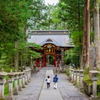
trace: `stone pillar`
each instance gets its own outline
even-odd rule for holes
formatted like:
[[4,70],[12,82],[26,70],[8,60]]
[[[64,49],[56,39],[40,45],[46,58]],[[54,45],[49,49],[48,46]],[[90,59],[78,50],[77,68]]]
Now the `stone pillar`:
[[28,75],[27,74],[28,70],[25,70],[25,85],[28,85],[28,76],[27,78]]
[[29,79],[31,82],[31,68],[29,71]]
[[23,72],[19,72],[19,91],[22,91],[22,84],[21,81],[22,83],[22,78]]
[[19,73],[17,72],[15,72],[14,79],[14,83],[15,83],[14,87],[14,91],[13,95],[18,95],[18,86],[17,82]]
[[8,72],[9,80],[8,78],[9,86],[9,94],[7,98],[7,100],[14,100],[13,93],[13,88],[12,90],[13,86],[12,88],[13,83],[13,79],[14,81],[13,76],[16,74],[12,73],[12,70],[9,74]]
[[92,73],[92,78],[91,78],[93,82],[93,86],[92,90],[93,88],[92,92],[93,94],[91,96],[92,99],[95,98],[99,97],[97,95],[97,81],[98,79],[97,75],[99,72],[95,70],[90,71],[91,75]]
[[5,77],[7,74],[7,73],[2,71],[1,73],[0,71],[0,98],[4,98],[4,83],[6,82]]
[[73,82],[74,86],[76,82],[76,70],[74,70],[74,84]]
[[73,69],[71,69],[71,82],[73,82]]
[[83,81],[84,73],[83,75],[84,70],[79,70],[80,76],[80,89],[83,89]]
[[30,83],[30,78],[29,80],[30,74],[30,70],[28,68],[27,75],[27,82]]
[[[95,59],[96,61],[95,56],[95,49],[91,43],[89,50],[89,71],[94,70],[94,65],[96,68],[95,64],[96,63]],[[89,72],[89,77],[91,81],[92,75],[93,74]]]
[[23,72],[22,79],[23,84],[22,82],[22,88],[26,88],[25,85],[25,72]]
[[66,69],[64,65],[64,48],[61,48],[61,63],[60,72],[66,72]]
[[30,60],[31,58],[31,64],[30,68],[33,68],[32,59],[33,57],[31,55]]
[[28,73],[29,76],[28,77],[30,78],[28,79],[30,83],[31,79],[31,69],[27,69],[29,70],[29,75]]
[[70,71],[69,77],[71,81],[71,68],[69,68],[69,73]]
[[76,70],[77,74],[77,85],[76,85],[78,88],[79,84],[79,70]]

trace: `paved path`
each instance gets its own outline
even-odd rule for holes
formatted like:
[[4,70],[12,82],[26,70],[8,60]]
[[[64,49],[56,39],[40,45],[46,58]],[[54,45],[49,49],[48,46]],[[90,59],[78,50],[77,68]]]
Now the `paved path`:
[[16,96],[14,96],[15,100],[38,100],[40,92],[42,87],[43,81],[45,74],[45,69],[44,68],[42,69],[38,72],[32,75],[32,77],[31,81],[27,86],[26,84],[26,88],[22,89],[24,90],[18,93],[20,94]]
[[38,72],[32,75],[32,79],[30,83],[27,85],[26,86],[25,90],[24,88],[23,91],[19,92],[19,95],[13,97],[16,98],[13,100],[89,100],[83,93],[79,92],[77,88],[74,86],[73,85],[73,84],[68,81],[68,77],[64,74],[59,73],[58,76],[59,80],[58,84],[58,88],[57,90],[53,89],[53,83],[51,79],[51,85],[50,89],[47,89],[45,78],[46,76],[50,75],[50,78],[53,79],[53,67],[45,67],[47,68],[43,68]]
[[68,81],[69,78],[64,74],[58,74],[59,80],[58,84],[59,90],[60,90],[62,95],[64,99],[65,100],[89,100],[89,98],[79,91],[78,92],[78,88],[76,88],[73,84]]
[[43,87],[40,95],[39,100],[63,100],[62,96],[59,90],[60,89],[56,89],[56,91],[53,87],[53,81],[52,80],[54,76],[53,71],[54,70],[46,70],[45,80],[48,75],[49,75],[51,79],[50,89],[47,89],[47,85],[44,79],[44,82]]

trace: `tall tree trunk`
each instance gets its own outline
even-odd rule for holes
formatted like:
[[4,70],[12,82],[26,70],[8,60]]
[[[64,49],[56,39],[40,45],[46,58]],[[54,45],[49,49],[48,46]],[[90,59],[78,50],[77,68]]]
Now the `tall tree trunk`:
[[[80,69],[84,69],[82,67],[82,50],[81,39],[81,35],[79,35],[79,44],[80,42],[79,47],[79,61]],[[81,31],[81,25],[80,21],[81,23],[80,12],[80,4],[78,4],[78,10],[79,8],[78,12],[79,11],[78,13],[79,17],[78,15],[79,19],[79,32],[82,32]],[[80,33],[80,34],[81,34],[82,33]]]
[[[90,22],[91,20],[90,25],[90,31],[93,32],[93,18],[91,18]],[[90,38],[90,43],[91,43],[93,39],[91,35]]]
[[[26,68],[26,59],[25,55],[22,55],[22,66],[25,66]],[[25,36],[26,34],[26,28],[24,26],[23,31],[23,35]],[[22,54],[25,54],[26,53],[25,49],[26,48],[22,49]],[[25,37],[23,38],[23,42],[25,45]]]
[[18,41],[16,41],[15,44],[16,53],[15,54],[15,71],[18,71],[18,50],[17,52],[18,48]]
[[90,0],[84,0],[84,29],[83,42],[83,69],[86,69],[84,68],[89,67],[89,53],[90,39]]
[[94,66],[100,69],[100,67],[99,60],[100,62],[99,54],[100,50],[99,52],[99,39],[98,41],[99,37],[99,0],[94,0],[94,42],[96,46],[96,66]]

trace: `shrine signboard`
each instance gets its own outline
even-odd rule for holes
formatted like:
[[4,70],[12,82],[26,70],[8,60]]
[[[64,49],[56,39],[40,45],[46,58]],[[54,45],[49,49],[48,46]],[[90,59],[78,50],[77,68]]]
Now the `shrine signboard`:
[[44,46],[44,52],[47,53],[55,53],[55,46],[51,44],[47,44],[45,45]]

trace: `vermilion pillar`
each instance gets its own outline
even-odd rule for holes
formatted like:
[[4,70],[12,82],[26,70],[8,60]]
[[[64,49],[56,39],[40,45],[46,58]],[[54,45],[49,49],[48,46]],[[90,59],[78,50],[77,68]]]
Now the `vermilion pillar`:
[[35,61],[37,67],[37,57],[36,59],[36,63]]
[[55,68],[56,66],[56,50],[55,52]]
[[44,51],[43,58],[43,65],[45,68],[45,53]]

